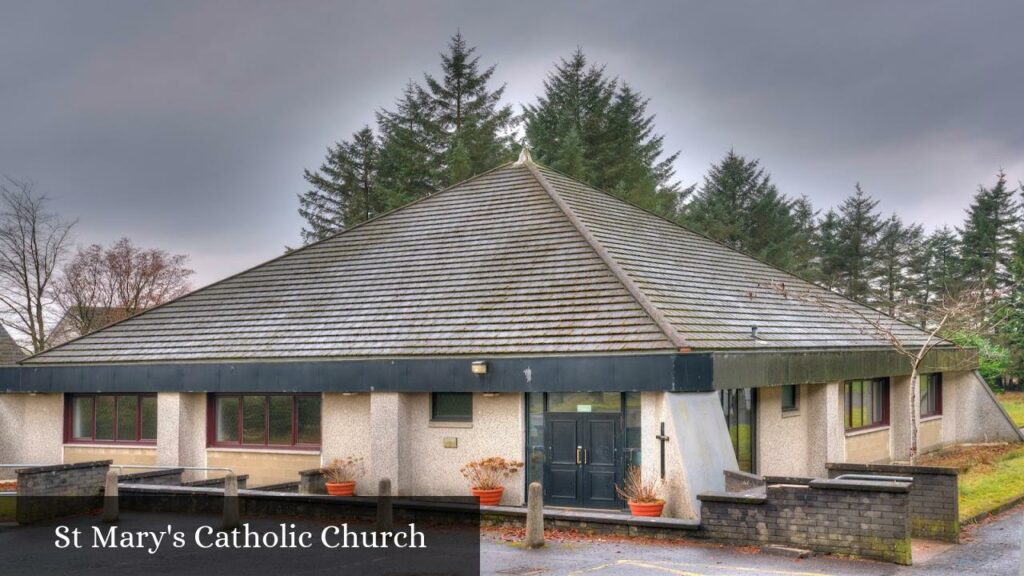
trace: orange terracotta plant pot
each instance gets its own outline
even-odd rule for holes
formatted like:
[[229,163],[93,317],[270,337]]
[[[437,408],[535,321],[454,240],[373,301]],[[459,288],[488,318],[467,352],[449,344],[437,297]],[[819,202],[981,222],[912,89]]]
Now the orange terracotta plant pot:
[[661,517],[664,506],[664,501],[650,502],[638,502],[630,501],[628,502],[632,515],[636,516],[653,517]]
[[482,489],[472,488],[472,495],[478,497],[481,505],[489,505],[491,506],[499,504],[502,497],[504,488],[502,487],[492,489]]
[[338,483],[330,482],[326,482],[326,488],[329,495],[334,496],[353,496],[356,483],[354,480],[349,482],[342,482]]

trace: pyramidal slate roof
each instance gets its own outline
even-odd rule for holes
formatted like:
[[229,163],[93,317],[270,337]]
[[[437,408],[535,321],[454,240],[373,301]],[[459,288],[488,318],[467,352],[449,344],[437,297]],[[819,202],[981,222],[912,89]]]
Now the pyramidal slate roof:
[[[475,355],[550,355],[764,349],[876,347],[888,345],[857,326],[858,318],[837,318],[811,302],[780,297],[769,287],[776,283],[839,297],[609,195],[530,161],[528,155],[519,162],[502,166],[365,223],[23,361],[30,364],[310,359]],[[923,339],[925,334],[908,325],[893,323],[907,341]]]

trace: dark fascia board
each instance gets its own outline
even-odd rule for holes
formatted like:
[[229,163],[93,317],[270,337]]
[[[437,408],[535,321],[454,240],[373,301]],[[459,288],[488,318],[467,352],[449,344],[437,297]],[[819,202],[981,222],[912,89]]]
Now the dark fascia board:
[[[856,349],[852,350],[807,350],[714,352],[713,359],[714,389],[723,389],[774,386],[792,384],[820,383],[891,376],[905,376],[911,373],[911,363],[906,357],[891,349]],[[919,369],[920,373],[972,370],[977,368],[977,349],[935,348],[926,356]]]
[[[52,365],[0,368],[0,392],[136,392],[159,391],[197,392],[364,392],[368,391],[407,392],[448,391],[453,392],[602,391],[707,391],[712,390],[711,357],[706,354],[653,354],[639,355],[544,357],[441,358],[322,361],[125,364]],[[473,360],[487,361],[487,375],[476,375],[470,371]]]
[[[893,350],[863,349],[859,350],[790,350],[603,356],[439,358],[191,363],[43,365],[0,367],[0,392],[321,392],[429,392],[436,391],[461,392],[654,391],[677,392],[704,392],[714,390],[831,382],[874,377],[909,375],[910,361]],[[976,349],[935,349],[926,357],[920,372],[976,369]],[[486,361],[489,367],[486,375],[471,374],[471,363],[476,360]]]

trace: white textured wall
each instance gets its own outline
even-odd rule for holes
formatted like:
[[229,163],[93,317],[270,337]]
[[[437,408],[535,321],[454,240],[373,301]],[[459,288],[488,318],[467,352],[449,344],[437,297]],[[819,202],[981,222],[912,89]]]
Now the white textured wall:
[[[158,410],[156,464],[166,466],[178,466],[207,467],[206,437],[206,409],[207,395],[203,393],[160,392],[157,394]],[[207,472],[186,471],[182,478],[189,480],[208,477]]]
[[[367,393],[346,396],[340,393],[323,393],[321,426],[322,430],[321,452],[323,465],[332,459],[351,456],[364,458],[364,463],[368,472],[373,469],[373,455],[371,451],[371,431],[370,416],[371,394]],[[368,476],[361,479],[368,485],[372,483]]]
[[[1001,407],[982,378],[975,372],[971,371],[945,372],[942,379],[955,387],[956,405],[949,405],[944,397],[944,412],[955,412],[956,441],[960,443],[967,442],[1018,442],[1022,440],[1020,432]],[[945,392],[949,387],[943,387]]]
[[[400,458],[401,478],[400,495],[470,495],[470,487],[460,472],[461,467],[470,461],[493,456],[522,461],[525,453],[524,396],[519,393],[504,393],[496,397],[473,396],[473,421],[468,427],[463,423],[430,423],[430,394],[404,394],[404,408],[401,428],[403,438],[402,447],[406,449]],[[524,472],[520,471],[506,482],[502,505],[520,505],[524,503]],[[444,448],[444,438],[456,438],[458,448]]]
[[63,394],[46,394],[26,395],[24,399],[24,417],[21,428],[21,446],[20,455],[21,463],[34,464],[57,464],[62,462],[64,405]]
[[845,447],[843,403],[843,383],[837,381],[831,383],[807,385],[802,388],[805,393],[807,411],[806,416],[808,431],[807,441],[808,445],[807,470],[806,475],[813,477],[826,477],[825,463],[830,462],[845,462]]
[[814,407],[809,394],[810,385],[798,386],[799,401],[798,410],[784,413],[781,407],[781,387],[768,387],[758,389],[757,469],[760,475],[794,476],[804,476],[810,473],[809,461],[811,449],[808,439],[809,433],[810,413]]

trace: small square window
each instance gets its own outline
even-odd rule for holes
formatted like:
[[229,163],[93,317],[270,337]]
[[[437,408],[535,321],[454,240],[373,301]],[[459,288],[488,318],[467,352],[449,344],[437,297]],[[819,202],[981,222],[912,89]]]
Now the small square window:
[[469,422],[472,421],[472,393],[431,393],[431,420],[436,421]]
[[933,373],[920,375],[920,394],[919,398],[920,406],[920,416],[924,417],[937,416],[942,414],[942,373]]
[[796,385],[787,385],[782,387],[781,394],[781,408],[783,412],[796,412],[799,408],[799,387]]

